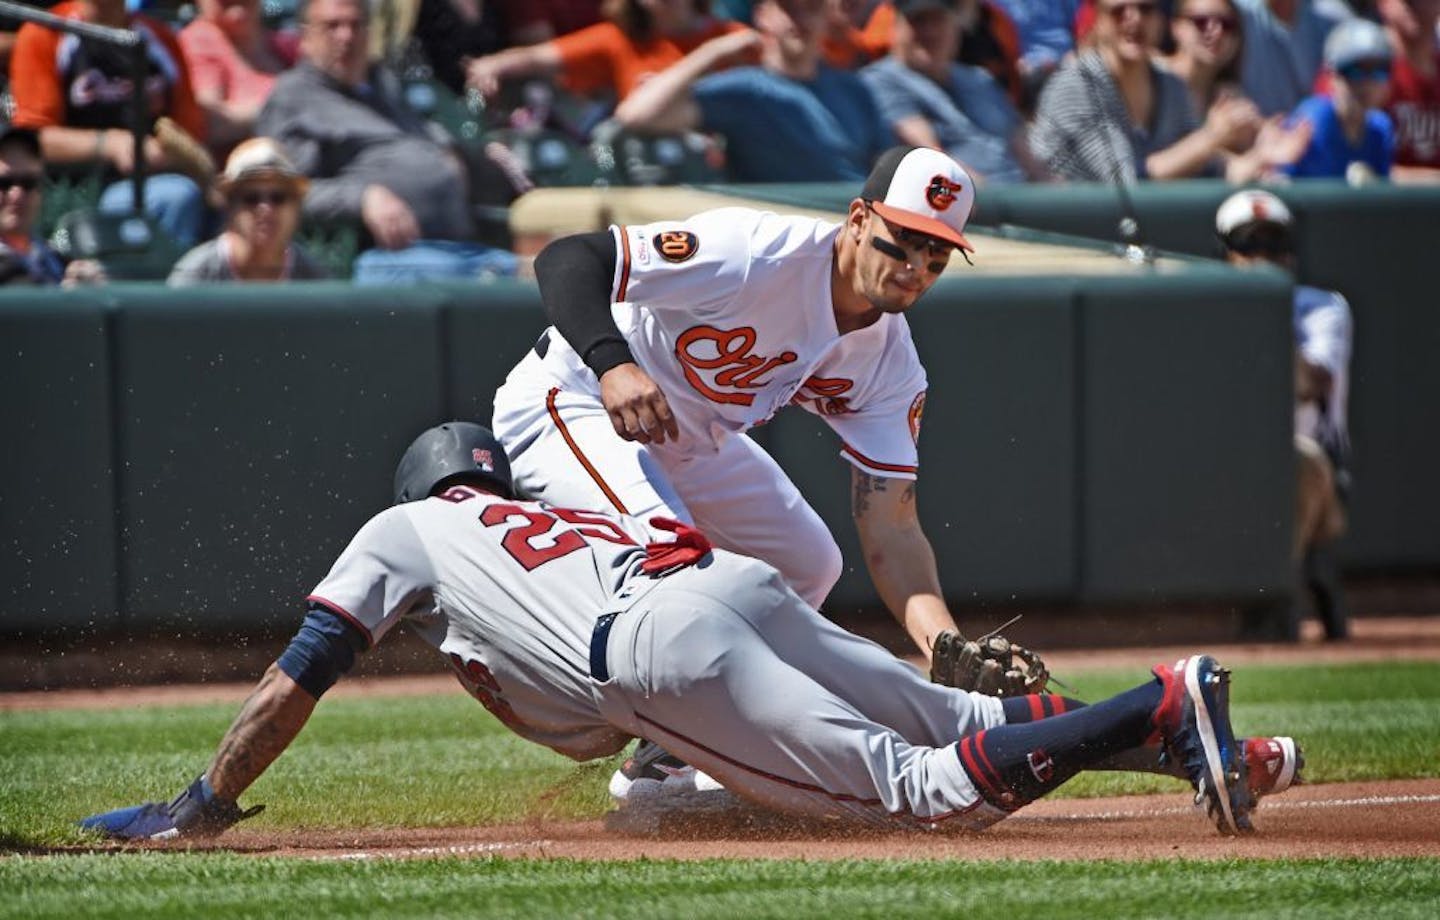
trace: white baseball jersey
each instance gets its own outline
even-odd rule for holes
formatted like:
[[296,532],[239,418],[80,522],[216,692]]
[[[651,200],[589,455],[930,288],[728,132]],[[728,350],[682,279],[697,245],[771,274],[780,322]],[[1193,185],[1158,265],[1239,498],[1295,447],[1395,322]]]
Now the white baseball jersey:
[[633,736],[649,737],[721,781],[734,793],[778,809],[885,824],[984,827],[1005,814],[984,804],[959,758],[958,738],[1004,722],[1001,700],[934,685],[883,648],[826,622],[785,585],[773,566],[721,550],[659,579],[642,573],[644,529],[632,518],[568,511],[456,485],[441,495],[387,509],[360,530],[309,599],[359,628],[373,644],[403,621],[445,654],[468,691],[517,734],[579,760],[615,754]]
[[1296,407],[1296,432],[1309,437],[1328,448],[1342,453],[1348,450],[1347,405],[1348,401],[1348,371],[1353,338],[1351,310],[1345,298],[1336,292],[1297,284],[1294,296],[1293,315],[1297,348],[1306,361],[1326,369],[1331,374],[1331,386],[1322,407],[1310,401]]
[[[714,453],[725,436],[762,424],[787,404],[796,404],[823,417],[844,441],[843,454],[850,462],[877,475],[914,479],[917,463],[916,442],[926,383],[904,316],[887,313],[869,327],[840,336],[834,320],[830,283],[839,224],[736,207],[706,211],[687,220],[611,228],[619,254],[612,289],[613,315],[639,365],[657,382],[673,409],[682,433],[675,449],[690,454]],[[545,366],[566,388],[598,393],[598,381],[560,335],[552,330]]]

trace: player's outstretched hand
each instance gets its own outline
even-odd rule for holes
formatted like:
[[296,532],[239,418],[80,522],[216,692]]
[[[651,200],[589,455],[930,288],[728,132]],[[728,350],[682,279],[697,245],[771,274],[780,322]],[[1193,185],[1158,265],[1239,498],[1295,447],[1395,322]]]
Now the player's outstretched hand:
[[663,444],[667,438],[674,440],[679,436],[678,424],[665,396],[653,379],[635,363],[624,363],[611,368],[600,379],[600,395],[617,435],[624,439],[645,444]]
[[216,795],[203,774],[170,803],[151,802],[92,815],[81,820],[78,825],[85,829],[97,831],[108,837],[127,840],[161,840],[179,837],[208,837],[218,835],[237,822],[253,816],[263,810],[263,805],[242,811],[235,802]]

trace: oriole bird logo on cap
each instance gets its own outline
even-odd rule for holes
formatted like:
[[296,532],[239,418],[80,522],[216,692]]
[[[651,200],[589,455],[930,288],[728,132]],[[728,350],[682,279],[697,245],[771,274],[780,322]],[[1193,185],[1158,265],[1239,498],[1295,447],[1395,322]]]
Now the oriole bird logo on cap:
[[963,185],[939,174],[932,177],[926,191],[926,200],[934,208],[939,211],[944,211],[955,202],[957,194],[963,190]]

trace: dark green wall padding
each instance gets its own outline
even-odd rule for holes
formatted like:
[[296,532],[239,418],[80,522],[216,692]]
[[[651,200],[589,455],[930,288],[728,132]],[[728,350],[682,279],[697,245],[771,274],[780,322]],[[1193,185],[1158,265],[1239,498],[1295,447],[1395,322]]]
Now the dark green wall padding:
[[[184,634],[277,628],[296,621],[304,598],[362,522],[388,503],[393,463],[414,433],[446,417],[489,418],[491,393],[545,326],[533,284],[507,283],[379,289],[330,284],[189,289],[120,284],[83,293],[0,294],[4,426],[11,443],[0,459],[0,633],[66,630]],[[1168,270],[1097,278],[946,277],[910,316],[931,383],[921,442],[921,516],[935,546],[947,596],[955,602],[1243,599],[1286,590],[1293,475],[1289,437],[1288,281],[1276,272],[1250,276],[1200,262]],[[829,522],[845,550],[848,569],[831,600],[836,609],[875,603],[849,517],[849,465],[838,458],[839,442],[817,419],[791,409],[759,434]]]

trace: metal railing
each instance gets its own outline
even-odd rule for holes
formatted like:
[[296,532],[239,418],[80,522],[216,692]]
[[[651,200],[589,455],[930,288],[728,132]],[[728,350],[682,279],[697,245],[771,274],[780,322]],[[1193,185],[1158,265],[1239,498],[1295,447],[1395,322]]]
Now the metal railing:
[[36,24],[46,28],[76,36],[81,40],[121,48],[129,59],[133,87],[130,105],[130,125],[134,146],[132,181],[132,200],[135,213],[143,213],[146,174],[145,141],[148,129],[146,82],[148,63],[144,38],[136,31],[102,26],[63,17],[22,4],[0,0],[0,16]]

